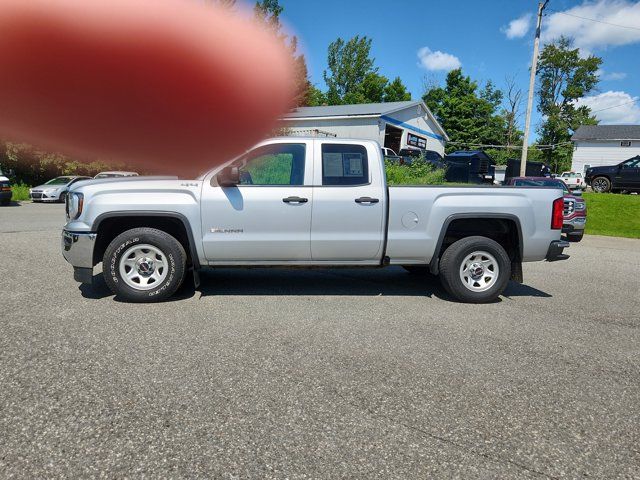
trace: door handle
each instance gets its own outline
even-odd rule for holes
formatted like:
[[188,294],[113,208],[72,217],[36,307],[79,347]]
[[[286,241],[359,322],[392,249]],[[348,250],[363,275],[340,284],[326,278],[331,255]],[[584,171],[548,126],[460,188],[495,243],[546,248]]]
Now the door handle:
[[309,199],[305,198],[296,196],[293,196],[289,197],[283,198],[283,202],[288,203],[307,203]]
[[371,204],[380,202],[378,201],[380,200],[376,198],[366,197],[362,197],[355,199],[355,202],[360,204],[363,203],[371,203]]

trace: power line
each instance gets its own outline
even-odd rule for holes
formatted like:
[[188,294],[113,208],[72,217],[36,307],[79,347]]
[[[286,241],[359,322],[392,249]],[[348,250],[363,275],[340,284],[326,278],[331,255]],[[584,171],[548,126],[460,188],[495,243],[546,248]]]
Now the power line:
[[[524,147],[521,145],[507,145],[485,144],[475,143],[461,142],[449,141],[446,143],[460,146],[473,147],[488,148],[521,150]],[[554,149],[561,146],[572,144],[574,142],[568,141],[555,144],[539,144],[531,145],[527,148],[530,148],[544,150]]]
[[600,20],[590,18],[564,12],[552,9],[547,10],[559,14],[569,16],[585,20],[617,27],[629,29],[636,30],[640,31],[640,28],[632,26],[626,25],[617,24]]
[[637,98],[630,101],[620,104],[604,108],[596,110],[591,110],[590,113],[594,113],[619,107],[629,104],[634,103],[638,101],[638,99]]

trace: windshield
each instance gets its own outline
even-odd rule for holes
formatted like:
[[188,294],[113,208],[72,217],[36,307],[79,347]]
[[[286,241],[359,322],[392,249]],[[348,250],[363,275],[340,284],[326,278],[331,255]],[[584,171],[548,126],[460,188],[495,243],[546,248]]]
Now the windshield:
[[569,193],[568,187],[562,181],[553,179],[515,179],[513,183],[516,186],[527,186],[550,187],[561,188],[565,193]]
[[71,181],[71,177],[57,177],[45,183],[45,185],[65,185]]

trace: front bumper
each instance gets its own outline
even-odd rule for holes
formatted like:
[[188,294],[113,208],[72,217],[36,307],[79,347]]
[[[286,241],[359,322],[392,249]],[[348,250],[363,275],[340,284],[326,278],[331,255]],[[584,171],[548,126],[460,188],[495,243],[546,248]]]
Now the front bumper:
[[66,261],[74,267],[74,279],[79,282],[84,283],[91,283],[93,276],[93,252],[97,234],[90,232],[70,232],[63,229],[61,242],[62,246],[62,254]]
[[563,253],[564,249],[569,247],[570,243],[566,241],[562,240],[555,240],[550,243],[548,251],[546,256],[546,260],[551,262],[552,261],[565,260],[569,258],[569,255]]
[[579,233],[585,229],[586,221],[586,216],[577,216],[570,219],[564,221],[563,224],[562,233],[569,233],[574,232]]
[[0,190],[0,200],[6,201],[7,200],[11,200],[12,196],[12,190]]
[[32,201],[37,202],[59,202],[60,193],[30,192],[29,196]]

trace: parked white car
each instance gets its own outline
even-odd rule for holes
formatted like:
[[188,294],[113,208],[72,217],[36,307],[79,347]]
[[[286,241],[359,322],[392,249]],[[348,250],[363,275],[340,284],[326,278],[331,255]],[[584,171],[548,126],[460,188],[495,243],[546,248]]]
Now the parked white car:
[[64,202],[68,191],[69,187],[79,181],[84,180],[91,179],[91,177],[81,176],[60,176],[50,180],[44,184],[30,189],[29,192],[30,199],[34,202]]
[[579,172],[563,172],[559,178],[572,190],[584,190],[586,187],[586,183],[583,174]]
[[90,284],[94,266],[101,262],[106,284],[122,299],[139,303],[167,299],[179,288],[188,269],[192,269],[198,286],[198,270],[205,267],[238,266],[351,266],[375,268],[394,265],[439,275],[446,290],[457,300],[476,303],[491,301],[502,293],[511,279],[522,282],[522,262],[566,259],[562,252],[570,243],[560,240],[563,223],[563,197],[560,188],[513,187],[387,186],[381,147],[375,141],[307,138],[278,138],[263,142],[245,154],[214,169],[195,180],[180,180],[170,177],[148,177],[94,180],[72,189],[67,199],[67,222],[63,229],[62,250],[65,259],[74,266],[74,279]]

